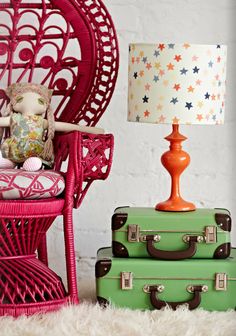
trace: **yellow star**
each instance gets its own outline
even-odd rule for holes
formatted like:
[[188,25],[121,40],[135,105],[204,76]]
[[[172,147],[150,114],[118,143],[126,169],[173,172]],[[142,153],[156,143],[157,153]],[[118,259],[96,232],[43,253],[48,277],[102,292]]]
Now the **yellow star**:
[[179,119],[176,117],[175,116],[172,120],[173,125],[174,124],[178,124],[180,119]]
[[157,106],[157,110],[162,110],[163,106],[164,105],[158,104]]
[[197,105],[199,108],[202,108],[203,104],[204,105],[202,101],[199,101]]
[[141,56],[139,57],[143,57],[144,53],[143,51],[140,51],[139,55]]
[[164,80],[163,83],[164,86],[168,86],[169,82],[168,80]]
[[160,62],[156,62],[154,66],[157,70],[161,67]]
[[162,101],[164,100],[164,96],[159,96],[159,100]]

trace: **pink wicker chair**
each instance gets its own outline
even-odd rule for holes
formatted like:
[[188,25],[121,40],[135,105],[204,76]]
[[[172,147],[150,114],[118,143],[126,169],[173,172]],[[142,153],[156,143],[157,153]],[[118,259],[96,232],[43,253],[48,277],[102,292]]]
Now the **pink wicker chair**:
[[[0,109],[5,108],[7,100],[3,89],[13,82],[33,82],[45,84],[54,90],[52,105],[55,109],[55,116],[58,120],[94,126],[105,111],[113,92],[118,72],[118,48],[116,34],[111,18],[101,0],[1,0],[0,5],[0,81]],[[66,181],[64,195],[54,198],[35,200],[0,200],[0,315],[9,315],[16,316],[54,310],[67,303],[78,303],[72,215],[73,208],[78,208],[92,182],[97,179],[105,179],[110,171],[113,149],[113,135],[93,135],[77,132],[56,135],[55,142],[55,171],[61,171],[62,162],[68,160],[67,171],[63,173]],[[61,280],[48,266],[46,243],[46,233],[56,217],[63,215],[68,290],[66,290]]]

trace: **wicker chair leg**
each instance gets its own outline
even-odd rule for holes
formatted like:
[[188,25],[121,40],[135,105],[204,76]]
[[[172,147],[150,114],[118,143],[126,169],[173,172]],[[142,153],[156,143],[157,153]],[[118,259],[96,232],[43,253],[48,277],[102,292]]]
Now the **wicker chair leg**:
[[73,224],[72,207],[70,210],[70,208],[65,211],[63,221],[64,219],[64,226],[65,248],[66,265],[67,273],[68,294],[71,300],[71,303],[75,304],[79,304],[78,293],[77,283],[76,270],[76,265],[75,252],[74,241]]
[[38,250],[38,259],[43,262],[46,266],[48,266],[48,262],[47,247],[47,242],[46,233],[42,238],[39,245]]

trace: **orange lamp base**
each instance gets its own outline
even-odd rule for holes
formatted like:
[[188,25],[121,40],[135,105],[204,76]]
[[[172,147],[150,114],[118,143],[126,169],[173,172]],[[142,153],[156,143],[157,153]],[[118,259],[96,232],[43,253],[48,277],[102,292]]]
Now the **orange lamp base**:
[[185,201],[180,195],[180,189],[179,184],[180,176],[190,163],[190,158],[189,154],[182,150],[182,146],[181,145],[182,141],[188,139],[179,133],[179,125],[173,123],[173,129],[171,134],[164,139],[168,140],[170,143],[170,150],[164,153],[161,158],[162,163],[169,173],[171,177],[171,194],[169,199],[156,205],[155,209],[161,211],[177,211],[181,212],[186,211],[192,211],[196,209],[195,204]]

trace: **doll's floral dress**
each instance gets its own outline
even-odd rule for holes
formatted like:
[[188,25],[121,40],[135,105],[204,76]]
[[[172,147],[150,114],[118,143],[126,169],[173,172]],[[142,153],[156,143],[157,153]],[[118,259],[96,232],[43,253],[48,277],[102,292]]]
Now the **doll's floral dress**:
[[[29,115],[25,116],[20,113],[13,113],[11,117],[10,128],[10,132],[11,136],[4,141],[1,147],[3,157],[7,158],[16,163],[21,163],[30,157],[39,157],[43,150],[44,146],[44,118],[40,115]],[[51,164],[42,160],[46,164],[50,165]]]

